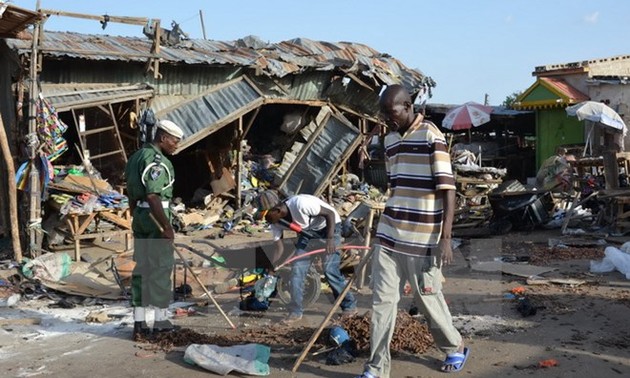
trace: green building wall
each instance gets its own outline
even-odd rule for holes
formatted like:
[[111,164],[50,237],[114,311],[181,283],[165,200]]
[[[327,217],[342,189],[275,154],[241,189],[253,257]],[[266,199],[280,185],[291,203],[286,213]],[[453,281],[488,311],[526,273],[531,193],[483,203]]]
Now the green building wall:
[[536,119],[537,134],[536,159],[536,165],[538,169],[544,160],[555,153],[557,146],[571,144],[580,144],[584,143],[584,121],[579,121],[576,117],[568,116],[564,108],[556,109],[542,109],[537,111]]

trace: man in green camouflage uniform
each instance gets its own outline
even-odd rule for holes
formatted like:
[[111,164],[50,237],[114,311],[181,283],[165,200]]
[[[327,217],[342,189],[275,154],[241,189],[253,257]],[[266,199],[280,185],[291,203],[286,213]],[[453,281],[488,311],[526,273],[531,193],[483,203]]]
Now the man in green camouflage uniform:
[[150,330],[146,322],[146,308],[150,306],[155,308],[155,320],[152,331],[161,332],[174,330],[167,316],[167,310],[171,297],[171,274],[174,264],[174,231],[171,224],[171,213],[168,206],[172,196],[175,177],[172,163],[166,158],[165,154],[173,154],[184,133],[174,122],[166,120],[157,122],[157,130],[153,142],[146,144],[129,158],[125,172],[129,202],[133,216],[132,227],[134,238],[134,259],[136,265],[132,273],[132,296],[131,303],[134,308],[134,324],[133,339],[149,334]]

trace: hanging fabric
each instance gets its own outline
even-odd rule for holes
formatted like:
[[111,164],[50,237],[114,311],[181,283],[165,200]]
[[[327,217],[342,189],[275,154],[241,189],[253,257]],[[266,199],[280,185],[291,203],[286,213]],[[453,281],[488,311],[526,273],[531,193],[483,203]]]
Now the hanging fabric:
[[36,105],[37,114],[36,118],[37,134],[41,144],[40,149],[50,163],[56,159],[68,149],[67,143],[62,134],[67,130],[68,126],[60,119],[53,105],[40,93]]

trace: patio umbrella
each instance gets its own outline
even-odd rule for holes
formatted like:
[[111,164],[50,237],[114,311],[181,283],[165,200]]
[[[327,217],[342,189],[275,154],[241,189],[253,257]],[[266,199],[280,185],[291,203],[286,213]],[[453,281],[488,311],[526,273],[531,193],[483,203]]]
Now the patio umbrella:
[[452,109],[447,112],[442,122],[442,127],[452,130],[461,130],[470,129],[473,127],[477,127],[490,121],[490,114],[493,110],[492,107],[479,104],[471,101]]
[[625,123],[618,113],[604,103],[593,101],[586,101],[567,107],[566,110],[567,114],[571,116],[576,116],[580,120],[587,120],[600,123],[618,130],[625,134],[627,129]]
[[[627,129],[625,123],[619,114],[614,110],[602,102],[592,101],[585,101],[566,108],[567,115],[575,116],[580,120],[585,120],[607,126],[619,131],[625,136]],[[586,139],[586,147],[583,152],[583,156],[586,156],[587,150],[592,151],[592,137],[594,126],[592,123]]]

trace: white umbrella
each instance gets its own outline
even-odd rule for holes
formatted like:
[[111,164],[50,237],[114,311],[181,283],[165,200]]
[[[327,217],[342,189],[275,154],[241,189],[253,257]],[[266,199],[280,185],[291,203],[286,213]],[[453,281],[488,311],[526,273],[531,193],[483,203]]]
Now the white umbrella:
[[452,109],[447,112],[442,122],[442,127],[452,130],[461,130],[470,129],[473,127],[477,127],[490,121],[490,114],[493,110],[492,107],[479,104],[471,101]]
[[625,134],[627,129],[625,123],[618,113],[604,103],[593,101],[586,101],[567,107],[566,110],[567,114],[571,116],[576,116],[580,120],[589,120],[594,122],[598,122],[602,124],[621,131]]

